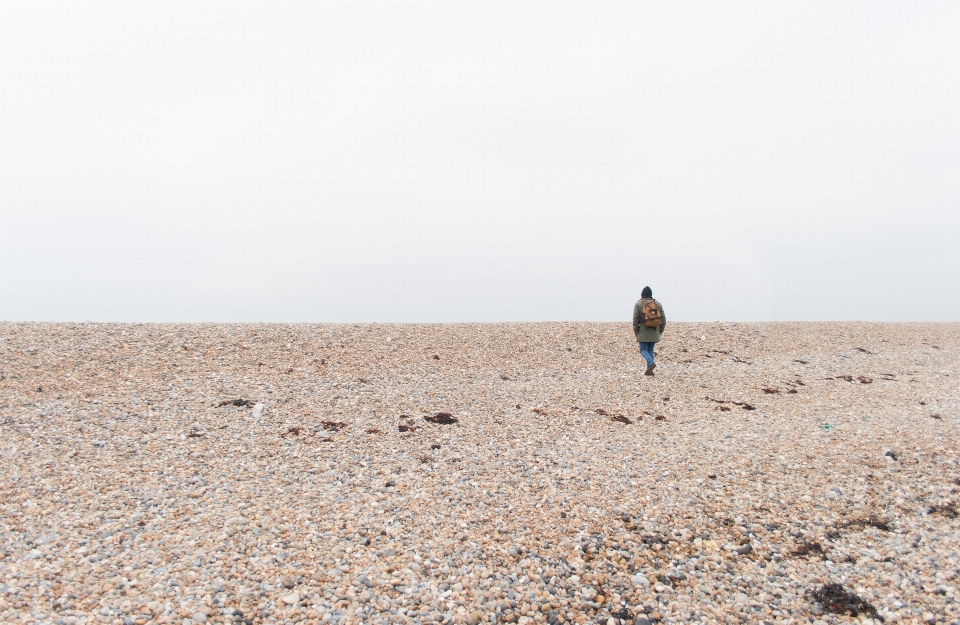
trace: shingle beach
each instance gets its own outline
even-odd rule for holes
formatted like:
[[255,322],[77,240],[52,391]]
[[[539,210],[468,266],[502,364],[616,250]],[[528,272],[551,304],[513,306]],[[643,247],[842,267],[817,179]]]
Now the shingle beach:
[[453,324],[449,325],[0,324],[0,620],[4,623],[481,623],[710,623],[960,622],[957,575],[960,570],[960,324],[774,323],[670,323],[657,352],[656,377],[647,377],[628,323]]

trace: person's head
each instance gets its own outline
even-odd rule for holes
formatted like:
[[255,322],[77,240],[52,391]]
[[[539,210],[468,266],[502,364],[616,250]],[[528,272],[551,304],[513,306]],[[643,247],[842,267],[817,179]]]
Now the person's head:
[[652,291],[650,287],[649,286],[645,286],[642,291],[641,296],[642,298],[647,299],[652,298]]

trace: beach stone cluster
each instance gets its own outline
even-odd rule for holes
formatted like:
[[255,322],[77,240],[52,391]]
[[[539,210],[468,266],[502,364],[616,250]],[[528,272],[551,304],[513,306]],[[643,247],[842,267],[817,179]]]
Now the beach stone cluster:
[[957,576],[960,571],[960,439],[960,324],[772,323],[671,323],[657,351],[656,377],[647,377],[628,323],[584,323],[404,325],[58,324],[0,323],[0,623],[88,624],[203,623],[709,623],[960,622]]

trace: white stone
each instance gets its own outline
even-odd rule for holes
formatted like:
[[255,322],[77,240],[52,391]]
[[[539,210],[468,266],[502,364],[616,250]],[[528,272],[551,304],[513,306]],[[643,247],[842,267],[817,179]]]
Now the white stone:
[[637,573],[632,576],[631,580],[633,584],[646,587],[649,587],[650,583],[648,579],[644,575]]

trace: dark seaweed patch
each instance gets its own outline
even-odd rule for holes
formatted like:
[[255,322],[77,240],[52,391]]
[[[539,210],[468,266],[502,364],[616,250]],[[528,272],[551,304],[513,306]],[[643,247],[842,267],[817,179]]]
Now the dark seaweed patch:
[[949,502],[941,506],[934,505],[928,508],[927,513],[931,515],[937,514],[952,519],[956,519],[960,514],[956,507],[957,503]]
[[876,608],[857,595],[845,590],[841,584],[824,584],[818,589],[807,591],[807,595],[827,611],[836,614],[849,614],[855,617],[864,614],[883,622],[883,618],[878,614]]
[[885,531],[891,531],[891,528],[888,522],[872,514],[871,516],[852,519],[845,522],[838,527],[843,528],[859,528],[863,529],[867,527],[871,527]]
[[237,407],[252,407],[256,404],[253,400],[249,400],[241,398],[233,400],[226,400],[218,404],[217,407],[221,407],[225,406],[230,405]]
[[459,420],[450,413],[443,412],[439,412],[434,415],[430,416],[425,416],[424,419],[429,422],[437,424],[456,424]]
[[815,541],[808,541],[799,545],[797,548],[790,552],[790,555],[795,556],[809,556],[813,555],[823,557],[824,553],[824,549],[820,543]]

